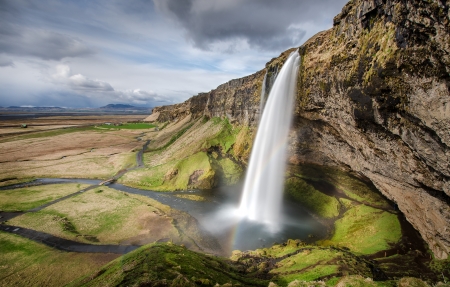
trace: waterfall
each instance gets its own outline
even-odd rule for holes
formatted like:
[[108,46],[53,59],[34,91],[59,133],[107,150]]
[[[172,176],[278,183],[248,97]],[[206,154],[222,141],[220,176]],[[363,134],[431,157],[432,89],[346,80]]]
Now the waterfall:
[[297,50],[289,56],[278,75],[272,87],[266,104],[261,119],[252,151],[248,168],[241,201],[239,211],[240,216],[266,225],[271,232],[278,232],[279,224],[281,217],[281,210],[287,154],[287,140],[291,123],[296,87],[297,74],[300,57]]

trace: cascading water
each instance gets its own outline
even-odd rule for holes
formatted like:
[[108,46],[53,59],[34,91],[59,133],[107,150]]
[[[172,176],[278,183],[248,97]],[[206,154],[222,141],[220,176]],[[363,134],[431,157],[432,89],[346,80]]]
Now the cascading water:
[[239,216],[262,223],[268,227],[269,231],[274,232],[278,231],[281,214],[281,208],[287,152],[287,140],[292,117],[295,94],[297,73],[299,64],[300,57],[298,51],[294,51],[287,59],[275,81],[271,90],[266,104],[264,109],[251,155],[244,186],[243,193],[239,209]]

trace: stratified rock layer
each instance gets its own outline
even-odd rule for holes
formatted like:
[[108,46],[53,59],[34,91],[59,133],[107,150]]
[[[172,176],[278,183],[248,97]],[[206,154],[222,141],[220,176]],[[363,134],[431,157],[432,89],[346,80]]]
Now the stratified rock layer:
[[[450,43],[449,9],[447,1],[379,0],[355,0],[349,2],[334,19],[334,27],[330,30],[319,33],[309,40],[299,49],[303,58],[298,80],[298,93],[295,124],[291,137],[291,164],[309,163],[336,166],[352,170],[370,179],[382,193],[395,202],[411,224],[420,232],[437,258],[447,258],[450,252]],[[190,114],[196,116],[226,116],[233,122],[248,125],[255,125],[259,116],[259,105],[262,80],[267,71],[269,84],[293,48],[268,63],[265,69],[250,76],[229,82],[208,93],[200,94],[179,105],[155,108],[154,112],[159,112],[159,121],[172,120]]]

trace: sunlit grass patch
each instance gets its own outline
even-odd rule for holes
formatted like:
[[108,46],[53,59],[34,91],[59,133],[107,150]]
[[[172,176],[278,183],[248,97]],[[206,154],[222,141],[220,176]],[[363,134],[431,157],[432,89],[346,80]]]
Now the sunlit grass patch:
[[197,153],[177,161],[168,162],[168,163],[148,168],[144,170],[133,171],[128,173],[120,179],[120,182],[145,189],[164,191],[185,190],[189,188],[200,188],[208,189],[214,186],[215,174],[208,155],[204,152],[199,152]]
[[36,186],[5,190],[0,190],[0,210],[5,211],[25,211],[42,205],[67,195],[74,193],[87,187],[89,185],[72,183],[68,183],[64,184],[56,184]]
[[[13,234],[5,233],[0,231],[0,286],[62,286],[81,276],[90,273],[93,269],[98,268],[119,255],[107,254],[75,253],[59,251]],[[54,274],[57,269],[57,275]]]
[[388,212],[363,205],[358,205],[345,212],[342,218],[336,221],[335,226],[335,232],[331,240],[335,245],[344,246],[355,252],[363,254],[371,254],[382,250],[389,249],[391,244],[397,243],[401,237],[401,227],[396,214],[392,214]]
[[291,282],[296,280],[307,281],[313,281],[319,279],[323,277],[328,276],[339,273],[339,266],[337,265],[329,265],[323,264],[325,265],[317,265],[311,268],[300,273],[299,273],[283,276],[283,281],[286,282]]
[[[322,249],[314,249],[308,250],[308,249],[297,254],[284,259],[278,263],[278,268],[272,270],[272,273],[287,273],[293,271],[299,271],[311,266],[320,265],[324,265],[328,262],[342,255],[342,253],[337,251],[333,251],[328,249],[320,250]],[[319,278],[317,277],[313,278],[294,278],[296,279],[309,280],[313,280]]]
[[160,230],[162,230],[154,240],[166,237],[177,236],[177,232],[169,219],[160,218],[158,214],[158,210],[134,197],[131,197],[124,193],[105,187],[100,187],[55,204],[35,213],[28,213],[10,220],[10,224],[45,232],[59,237],[82,242],[109,244],[116,244],[134,237],[149,233],[149,226],[148,221],[161,222]]

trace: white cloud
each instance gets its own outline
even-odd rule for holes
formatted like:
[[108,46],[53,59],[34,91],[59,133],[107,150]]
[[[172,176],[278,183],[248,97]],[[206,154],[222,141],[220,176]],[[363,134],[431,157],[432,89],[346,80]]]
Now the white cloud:
[[56,66],[56,73],[53,74],[52,77],[55,82],[69,85],[72,89],[77,90],[89,91],[94,92],[105,92],[114,91],[113,87],[109,83],[95,79],[91,79],[81,74],[75,74],[73,75],[69,66],[61,64]]
[[62,85],[68,88],[82,96],[87,97],[91,97],[102,98],[106,101],[113,102],[128,103],[140,105],[146,105],[157,102],[171,102],[171,100],[166,97],[159,95],[155,92],[150,90],[151,91],[142,90],[138,88],[129,90],[117,90],[112,87],[112,85],[107,82],[96,79],[91,79],[88,77],[79,73],[74,75],[69,65],[65,64],[60,64],[55,67],[55,71],[51,76],[51,81],[57,85]]

